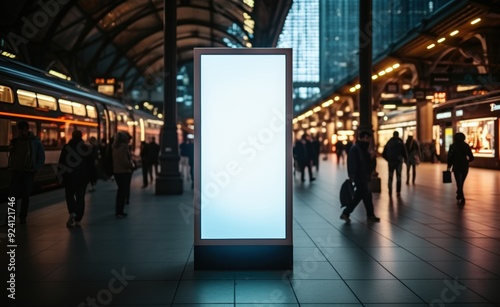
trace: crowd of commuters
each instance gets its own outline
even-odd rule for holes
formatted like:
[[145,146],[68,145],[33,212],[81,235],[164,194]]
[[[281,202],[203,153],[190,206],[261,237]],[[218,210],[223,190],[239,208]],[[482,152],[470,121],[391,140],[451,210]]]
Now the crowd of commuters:
[[[105,179],[112,178],[116,182],[117,188],[115,203],[115,214],[118,219],[128,216],[124,209],[130,197],[130,189],[132,173],[138,167],[132,157],[130,146],[131,136],[125,132],[118,132],[108,145],[104,139],[98,145],[95,137],[89,137],[89,145],[84,142],[81,131],[74,130],[70,141],[62,147],[57,168],[57,175],[64,188],[68,213],[67,226],[80,226],[85,210],[85,195],[87,187],[90,183],[90,192],[95,190],[98,176]],[[366,131],[360,131],[355,143],[338,141],[335,145],[338,164],[347,162],[348,177],[355,188],[352,201],[345,207],[340,218],[350,223],[350,215],[359,203],[363,201],[368,221],[377,223],[380,219],[375,215],[370,185],[375,173],[375,156],[369,148],[373,133]],[[10,196],[20,199],[19,219],[21,223],[26,223],[29,204],[29,198],[33,185],[35,173],[41,169],[45,161],[45,153],[40,139],[31,132],[29,124],[23,120],[17,124],[18,136],[11,140],[8,167],[12,175]],[[385,144],[382,156],[388,163],[388,189],[391,196],[394,187],[393,178],[396,172],[396,193],[400,195],[402,186],[402,167],[405,162],[407,171],[406,184],[415,183],[417,166],[420,162],[420,146],[411,134],[404,143],[395,130],[391,139]],[[457,202],[463,205],[465,201],[463,186],[469,170],[469,163],[475,159],[470,147],[465,141],[465,135],[457,132],[453,138],[453,143],[449,148],[447,163],[447,169],[453,171],[457,189],[456,196]],[[293,154],[295,162],[295,169],[299,171],[301,181],[305,182],[305,170],[307,169],[309,182],[314,181],[313,168],[319,171],[319,158],[321,143],[319,137],[313,138],[305,133],[294,143]],[[141,142],[140,156],[142,167],[143,188],[153,183],[154,178],[158,173],[158,160],[160,148],[153,136],[150,142]],[[181,164],[189,168],[189,176],[193,188],[194,180],[194,145],[191,139],[186,138],[180,146]],[[431,151],[431,162],[436,161],[437,153]],[[99,168],[103,173],[98,173]]]

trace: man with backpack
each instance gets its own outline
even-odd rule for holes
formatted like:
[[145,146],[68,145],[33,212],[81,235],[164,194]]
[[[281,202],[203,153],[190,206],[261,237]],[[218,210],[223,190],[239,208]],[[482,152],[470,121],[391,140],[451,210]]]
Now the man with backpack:
[[388,168],[389,172],[388,177],[388,181],[389,195],[392,195],[393,181],[393,177],[395,171],[396,173],[396,191],[399,196],[401,191],[402,179],[402,169],[403,161],[408,159],[407,154],[403,140],[399,136],[399,132],[394,130],[393,136],[387,143],[384,148],[382,155],[384,159],[388,162]]

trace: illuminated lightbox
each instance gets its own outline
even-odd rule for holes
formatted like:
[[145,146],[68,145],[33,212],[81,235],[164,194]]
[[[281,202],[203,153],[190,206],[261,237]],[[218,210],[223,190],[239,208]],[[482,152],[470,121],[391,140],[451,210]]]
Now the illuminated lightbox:
[[[291,128],[292,110],[291,49],[230,49],[209,48],[195,50],[195,207],[197,212],[195,222],[195,268],[226,268],[228,262],[235,261],[229,268],[268,268],[290,266],[292,251],[292,199],[291,192],[292,140]],[[251,255],[255,264],[240,264],[241,253]],[[261,265],[260,261],[273,263]]]

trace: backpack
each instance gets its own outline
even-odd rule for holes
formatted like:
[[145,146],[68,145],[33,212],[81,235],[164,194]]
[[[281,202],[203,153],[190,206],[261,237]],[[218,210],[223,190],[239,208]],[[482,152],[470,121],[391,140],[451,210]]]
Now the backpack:
[[353,182],[348,179],[346,179],[342,185],[340,191],[340,198],[341,208],[346,206],[352,203],[354,196],[355,187],[353,183]]

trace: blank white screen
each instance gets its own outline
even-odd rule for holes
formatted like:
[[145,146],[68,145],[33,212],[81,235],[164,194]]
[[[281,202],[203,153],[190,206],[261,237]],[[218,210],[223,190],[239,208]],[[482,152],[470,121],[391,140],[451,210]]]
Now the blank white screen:
[[286,235],[286,95],[286,55],[249,54],[241,55],[201,55],[200,66],[200,106],[201,123],[200,127],[201,139],[200,175],[201,183],[201,239],[285,239]]

